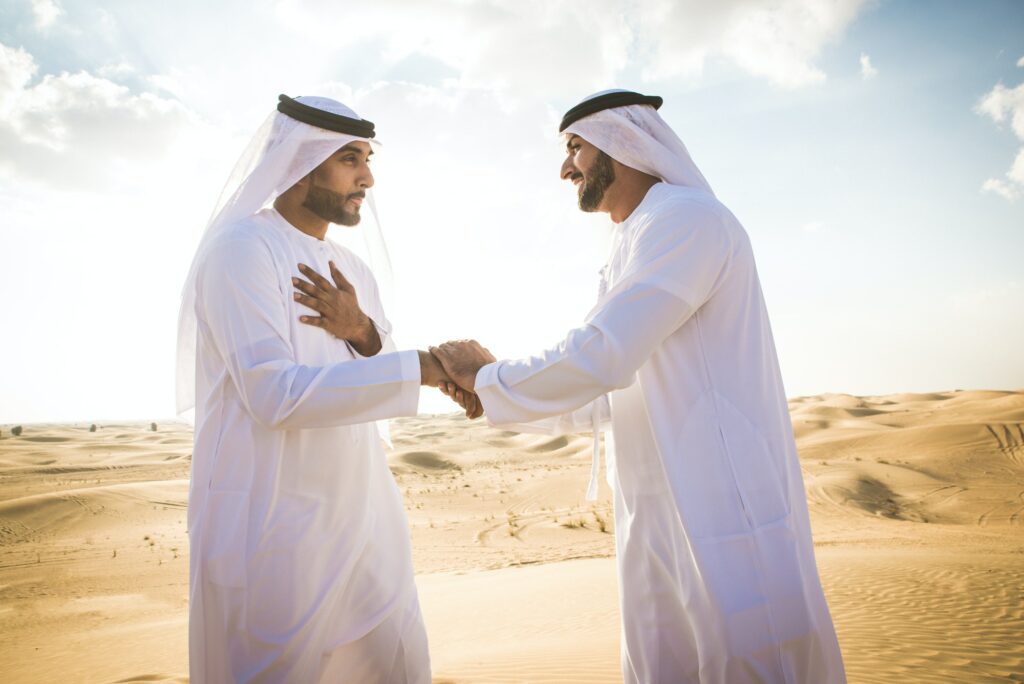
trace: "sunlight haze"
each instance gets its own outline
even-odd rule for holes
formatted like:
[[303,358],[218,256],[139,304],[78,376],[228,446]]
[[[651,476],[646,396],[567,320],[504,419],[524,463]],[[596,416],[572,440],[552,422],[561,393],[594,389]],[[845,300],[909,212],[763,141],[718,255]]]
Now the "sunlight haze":
[[[500,357],[532,354],[559,342],[594,304],[609,224],[606,216],[580,213],[572,186],[558,178],[564,152],[556,128],[562,113],[591,92],[617,86],[663,96],[662,115],[680,136],[720,199],[733,210],[751,236],[789,395],[1024,388],[1024,268],[1024,6],[1014,2],[787,2],[771,15],[767,3],[595,2],[323,2],[292,0],[221,4],[2,0],[0,7],[0,279],[2,306],[0,423],[173,417],[174,351],[179,294],[196,244],[234,162],[281,94],[337,97],[375,124],[382,147],[374,161],[376,199],[395,270],[396,304],[391,314],[400,348],[422,348],[454,338],[474,337]],[[456,409],[432,391],[420,405],[422,414]]]

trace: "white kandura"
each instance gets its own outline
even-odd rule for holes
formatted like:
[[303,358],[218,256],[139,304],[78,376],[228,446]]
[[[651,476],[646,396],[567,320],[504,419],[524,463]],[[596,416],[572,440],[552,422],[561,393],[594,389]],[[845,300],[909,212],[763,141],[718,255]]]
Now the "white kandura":
[[[414,583],[408,523],[400,493],[388,467],[376,421],[417,414],[421,376],[418,351],[396,352],[374,272],[350,250],[301,232],[270,206],[276,197],[349,142],[371,140],[314,127],[275,111],[243,155],[197,251],[185,289],[179,327],[179,409],[195,403],[195,429],[189,501],[190,568],[189,677],[194,684],[229,682],[430,682],[430,665],[426,636]],[[361,308],[374,321],[383,346],[379,354],[364,359],[349,344],[298,320],[311,311],[292,299],[299,262],[327,275],[332,260],[355,289]],[[304,104],[356,119],[349,107],[325,98],[298,98]],[[386,250],[372,264],[387,273]]]
[[[337,650],[347,669],[391,667],[399,648],[421,660],[414,669],[429,682],[429,659],[413,576],[409,528],[401,496],[390,472],[374,420],[416,415],[421,381],[417,351],[395,352],[373,277],[366,265],[344,248],[301,233],[272,208],[227,228],[211,245],[197,279],[198,350],[196,424],[189,508],[190,556],[190,669],[192,682],[258,681],[263,682],[334,681],[326,674],[332,666],[324,654]],[[352,284],[366,313],[376,322],[384,347],[378,355],[362,359],[347,343],[297,319],[310,311],[291,298],[295,264],[304,263],[325,274],[332,259]]]
[[[734,215],[717,200],[673,132],[650,106],[633,105],[600,112],[577,122],[567,129],[634,169],[646,153],[645,172],[669,181],[655,184],[627,219],[619,225],[611,257],[603,272],[608,285],[582,326],[571,331],[562,343],[536,356],[484,365],[474,383],[490,423],[506,428],[560,432],[589,430],[590,423],[610,423],[615,446],[607,465],[613,495],[622,628],[622,668],[626,684],[670,683],[735,684],[754,682],[837,684],[846,681],[841,654],[816,567],[805,493],[774,343],[748,236]],[[622,140],[635,140],[639,150],[622,145]]]

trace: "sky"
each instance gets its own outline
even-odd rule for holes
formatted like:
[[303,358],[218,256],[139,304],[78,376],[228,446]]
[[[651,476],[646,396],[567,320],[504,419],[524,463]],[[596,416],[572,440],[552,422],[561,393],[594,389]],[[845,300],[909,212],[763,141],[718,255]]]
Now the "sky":
[[[179,295],[196,244],[235,161],[280,94],[335,96],[375,123],[382,148],[374,160],[375,194],[395,273],[395,302],[390,313],[400,348],[421,348],[450,339],[475,337],[500,357],[526,356],[558,343],[593,305],[610,227],[607,217],[579,212],[573,187],[558,177],[563,151],[556,127],[562,113],[589,93],[618,86],[664,97],[660,112],[682,139],[719,198],[736,214],[751,237],[789,396],[836,392],[864,394],[1024,387],[1024,3],[816,0],[630,0],[381,0],[372,3],[311,0],[152,3],[63,0],[0,0],[0,423],[164,418],[174,416],[174,352]],[[448,401],[431,391],[421,400],[421,413],[449,411]]]

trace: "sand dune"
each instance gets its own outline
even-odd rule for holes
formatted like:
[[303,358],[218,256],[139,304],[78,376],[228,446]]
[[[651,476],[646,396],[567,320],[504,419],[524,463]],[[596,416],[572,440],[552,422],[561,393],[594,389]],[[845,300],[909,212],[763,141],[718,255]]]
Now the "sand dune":
[[[866,397],[859,408],[839,408],[836,404],[851,405],[850,398],[800,402],[792,412],[812,508],[823,514],[847,515],[851,510],[896,519],[932,523],[1016,526],[1024,523],[1024,483],[1020,477],[1024,462],[1024,403],[1018,393],[965,392],[922,395],[898,395],[909,400],[907,404],[890,397],[878,402]],[[820,418],[838,411],[866,411],[855,421],[847,419],[822,425]]]
[[[792,399],[790,407],[804,472],[821,573],[852,682],[1024,682],[1024,392],[961,391],[867,397],[833,394]],[[618,682],[618,616],[611,503],[603,482],[598,502],[584,501],[591,445],[589,436],[519,435],[450,415],[396,421],[389,463],[406,500],[436,682]],[[19,438],[0,425],[0,672],[5,682],[187,682],[187,543],[185,521],[191,430],[181,423],[160,424],[154,433],[148,423],[105,425],[27,425]]]

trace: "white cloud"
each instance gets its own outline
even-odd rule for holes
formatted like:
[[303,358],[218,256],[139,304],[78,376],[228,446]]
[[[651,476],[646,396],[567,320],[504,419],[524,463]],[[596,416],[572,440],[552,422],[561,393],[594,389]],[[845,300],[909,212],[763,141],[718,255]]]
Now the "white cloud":
[[42,30],[49,28],[60,16],[64,14],[64,10],[53,0],[30,0],[36,28]]
[[0,114],[5,116],[15,106],[18,93],[21,92],[37,71],[37,67],[31,55],[21,48],[10,48],[0,43]]
[[870,57],[863,53],[860,56],[860,60],[861,74],[863,79],[866,80],[873,78],[878,75],[878,71],[871,63]]
[[990,192],[1001,196],[1010,201],[1015,201],[1021,192],[1013,185],[1002,180],[991,178],[985,181],[982,186],[982,190],[986,192]]
[[318,42],[338,45],[338,25],[357,25],[368,49],[377,49],[385,61],[393,64],[413,54],[429,56],[458,71],[461,85],[549,95],[569,91],[575,94],[611,86],[631,62],[637,64],[647,80],[699,75],[708,59],[719,58],[731,61],[747,72],[785,87],[800,87],[823,81],[827,77],[814,63],[824,46],[839,37],[869,0],[726,0],[710,3],[699,0],[589,0],[586,4],[569,0],[524,0],[514,3],[499,3],[488,0],[426,0],[415,3],[393,0],[351,6],[325,0],[280,0],[274,8],[280,22]]
[[804,232],[815,233],[821,230],[824,226],[823,222],[817,221],[811,221],[806,223],[801,227]]
[[170,74],[157,74],[149,76],[146,80],[155,87],[179,98],[183,98],[186,90],[181,73],[173,70]]
[[101,77],[112,80],[132,75],[136,73],[135,67],[126,62],[120,62],[106,65],[99,68],[96,73]]
[[384,61],[393,65],[412,55],[429,56],[458,71],[460,84],[466,87],[549,94],[571,88],[573,92],[599,87],[610,81],[627,63],[630,33],[618,0],[591,0],[585,4],[566,0],[523,0],[514,4],[458,0],[428,0],[411,4],[402,0],[384,0],[355,7],[326,0],[281,0],[276,6],[276,14],[283,24],[321,44],[338,45],[338,25],[357,25],[368,50],[377,50]]
[[999,83],[979,101],[976,107],[977,112],[988,116],[997,123],[1001,123],[1008,117],[1010,117],[1012,130],[1019,139],[1024,140],[1024,83],[1010,89]]
[[[1000,82],[977,103],[975,111],[990,118],[1000,125],[1009,118],[1011,129],[1018,140],[1024,143],[1024,83],[1009,89]],[[1012,201],[1018,198],[1024,191],[1024,146],[1020,147],[1011,167],[1005,175],[1006,180],[993,178],[986,180],[982,187],[983,191],[992,192]]]
[[118,175],[119,164],[157,159],[164,154],[182,131],[194,123],[192,115],[177,101],[146,93],[137,93],[107,79],[87,72],[46,74],[37,83],[30,85],[39,67],[28,52],[0,44],[0,145],[5,151],[0,164],[0,173],[10,177],[33,177],[51,184],[75,187],[94,186],[109,180],[131,180],[128,175]]
[[818,0],[739,0],[711,3],[694,0],[675,2],[668,0],[639,0],[641,37],[652,45],[650,59],[644,71],[649,78],[699,74],[708,58],[725,57],[752,75],[765,78],[780,86],[794,88],[822,82],[827,77],[814,63],[823,46],[839,37],[866,4],[864,0],[839,0],[831,3]]
[[1007,175],[1011,180],[1020,186],[1024,188],[1024,147],[1018,153]]
[[1024,68],[1024,57],[1022,57],[1018,60],[1017,65],[1019,67],[1020,67]]

